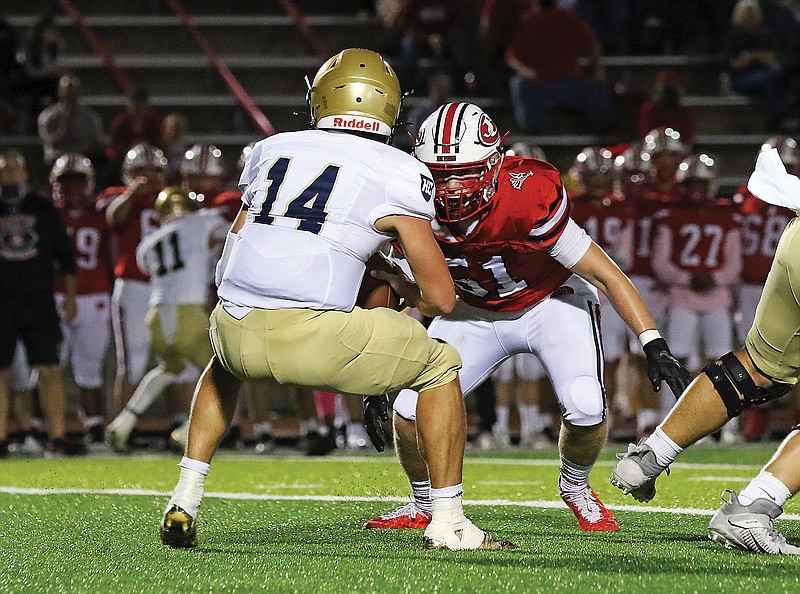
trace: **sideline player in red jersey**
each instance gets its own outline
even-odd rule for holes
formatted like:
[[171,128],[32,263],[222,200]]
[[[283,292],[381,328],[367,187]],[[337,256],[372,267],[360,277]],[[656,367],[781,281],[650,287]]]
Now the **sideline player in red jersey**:
[[[646,187],[625,189],[625,193],[634,190],[626,196],[634,223],[633,232],[633,258],[628,274],[645,301],[659,327],[664,324],[666,313],[667,297],[665,288],[657,282],[651,266],[651,257],[655,226],[653,217],[655,213],[662,210],[679,197],[680,191],[675,181],[675,173],[687,150],[678,133],[670,128],[652,130],[643,141],[638,161],[647,164],[649,171]],[[632,376],[630,382],[632,395],[639,400],[637,416],[637,433],[642,436],[649,434],[662,418],[661,408],[667,409],[671,403],[672,396],[667,390],[656,396],[649,388],[646,373],[646,360],[633,350],[631,359]]]
[[130,149],[124,159],[122,170],[125,187],[109,187],[98,197],[98,209],[105,214],[106,219],[112,229],[115,263],[114,269],[115,279],[112,297],[112,319],[117,361],[114,391],[115,405],[120,409],[126,404],[136,386],[144,375],[149,357],[149,339],[145,322],[150,294],[149,279],[136,265],[135,251],[142,238],[158,226],[158,219],[154,208],[155,198],[165,184],[167,160],[160,149],[144,144],[139,144]]
[[[703,364],[700,352],[715,353],[732,351],[734,345],[732,319],[733,288],[738,281],[742,268],[741,251],[741,233],[733,217],[733,210],[730,200],[716,198],[716,161],[706,153],[687,157],[679,166],[675,179],[683,190],[683,199],[656,215],[657,224],[652,257],[652,268],[658,280],[668,286],[669,320],[665,331],[675,354],[693,373],[699,373]],[[735,423],[723,428],[723,439],[730,442],[737,441]]]
[[[735,216],[742,230],[742,282],[739,286],[737,296],[736,334],[739,343],[743,342],[755,318],[755,313],[777,246],[778,241],[789,222],[795,215],[790,209],[768,203],[758,199],[743,185],[734,197]],[[743,421],[742,436],[747,442],[761,439],[766,434],[770,409],[785,406],[791,402],[798,402],[798,390],[794,389],[790,395],[780,401],[749,408],[741,417]],[[773,136],[764,141],[759,152],[775,148],[790,174],[797,176],[800,172],[800,147],[795,139],[787,136]],[[794,422],[800,421],[800,411],[795,407]]]
[[[589,473],[606,439],[607,427],[597,289],[601,289],[641,340],[650,363],[649,375],[656,390],[664,379],[680,392],[690,381],[690,375],[670,353],[639,293],[612,260],[570,217],[570,205],[555,166],[533,159],[503,156],[499,150],[500,138],[494,122],[477,106],[466,103],[450,103],[433,112],[422,125],[414,149],[416,157],[430,168],[435,180],[436,235],[461,298],[452,313],[435,318],[428,329],[429,335],[454,345],[462,357],[461,385],[464,393],[470,392],[509,356],[526,351],[537,355],[548,372],[563,414],[559,446],[561,461],[559,493],[578,519],[582,531],[615,531],[620,525],[589,486]],[[395,511],[368,521],[364,528],[423,527],[429,520],[428,473],[417,445],[415,420],[417,393],[403,389],[394,402],[396,451],[411,483],[415,500]],[[376,273],[403,294],[407,278],[386,273]]]
[[[95,172],[90,160],[85,156],[77,153],[66,153],[57,159],[50,173],[53,198],[64,220],[71,240],[76,263],[77,314],[71,321],[61,321],[64,340],[62,347],[62,366],[69,359],[80,395],[84,426],[92,442],[102,442],[105,418],[105,395],[103,391],[103,362],[109,345],[110,331],[111,257],[110,245],[111,231],[103,215],[96,210],[94,202]],[[64,279],[57,275],[55,289],[56,301],[60,307],[64,299]]]
[[[588,233],[592,240],[605,250],[622,270],[627,270],[631,262],[633,245],[633,226],[628,205],[621,194],[615,190],[615,161],[610,150],[599,147],[587,147],[578,154],[570,172],[581,193],[571,198],[571,218]],[[600,315],[602,323],[603,352],[605,360],[605,382],[606,392],[612,400],[617,396],[617,372],[623,356],[628,350],[629,330],[609,301],[600,294]]]

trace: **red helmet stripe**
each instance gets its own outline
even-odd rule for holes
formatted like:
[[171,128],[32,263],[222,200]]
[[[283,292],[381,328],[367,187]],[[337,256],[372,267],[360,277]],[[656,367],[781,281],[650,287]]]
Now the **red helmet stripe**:
[[451,146],[454,142],[454,137],[457,132],[457,123],[461,120],[460,116],[454,127],[454,122],[456,119],[456,114],[460,108],[463,112],[464,103],[453,103],[448,108],[445,116],[441,139],[442,151],[444,153],[450,153]]

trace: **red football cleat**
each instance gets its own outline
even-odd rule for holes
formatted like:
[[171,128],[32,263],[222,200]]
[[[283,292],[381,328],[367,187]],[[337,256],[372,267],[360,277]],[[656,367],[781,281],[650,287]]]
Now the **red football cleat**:
[[567,505],[573,512],[579,521],[580,529],[584,531],[618,531],[620,526],[618,522],[610,510],[607,509],[597,496],[593,489],[587,486],[586,489],[578,493],[574,493],[560,492],[561,497]]
[[413,501],[401,507],[386,514],[377,516],[368,521],[363,525],[363,529],[404,529],[408,528],[423,529],[429,525],[432,517],[432,513],[419,509]]

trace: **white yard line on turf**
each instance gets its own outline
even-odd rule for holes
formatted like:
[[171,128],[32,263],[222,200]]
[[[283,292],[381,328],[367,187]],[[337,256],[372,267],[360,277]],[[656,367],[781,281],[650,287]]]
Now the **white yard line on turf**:
[[[560,461],[554,452],[554,458],[550,459],[485,458],[466,456],[465,465],[541,466],[554,467],[560,466]],[[675,462],[669,466],[674,469],[716,470],[723,469],[752,471],[762,468],[763,464],[755,465],[714,463],[691,463]],[[397,464],[397,457],[377,456],[340,456],[336,455],[324,458],[324,462],[357,463],[386,463]],[[244,461],[263,462],[264,458],[238,454],[218,456],[222,459]],[[301,456],[281,456],[281,460],[290,459],[294,462],[320,463],[320,458]],[[616,465],[617,461],[597,461],[594,466],[611,468]],[[128,458],[136,460],[139,456]]]
[[[381,497],[314,495],[288,495],[241,493],[207,492],[204,497],[228,500],[302,501],[331,502],[391,502],[404,503],[408,501],[408,497]],[[141,496],[169,497],[172,493],[153,490],[131,489],[79,489],[75,488],[51,489],[11,487],[0,487],[0,494],[27,495],[43,496],[69,494]],[[544,500],[528,501],[514,501],[500,499],[496,500],[464,500],[464,506],[521,507],[555,509],[567,507],[563,501],[548,501]],[[652,506],[626,505],[607,505],[610,509],[626,511],[648,513],[656,512],[661,513],[710,516],[716,511],[696,508],[671,508]],[[800,514],[784,514],[781,519],[800,520]]]

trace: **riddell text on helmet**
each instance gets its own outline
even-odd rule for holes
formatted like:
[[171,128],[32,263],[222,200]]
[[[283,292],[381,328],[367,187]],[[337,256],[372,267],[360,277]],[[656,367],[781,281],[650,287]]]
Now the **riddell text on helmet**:
[[340,117],[334,117],[333,122],[333,126],[337,128],[346,128],[361,129],[372,132],[380,132],[380,122],[372,122],[356,118],[345,119]]

